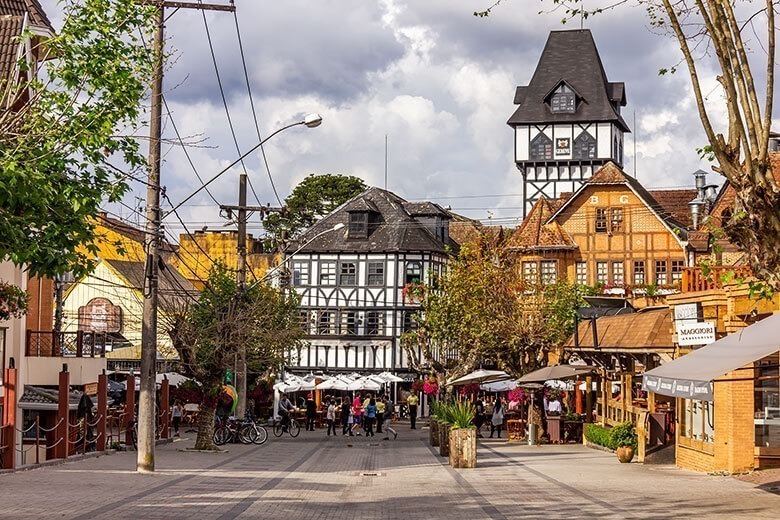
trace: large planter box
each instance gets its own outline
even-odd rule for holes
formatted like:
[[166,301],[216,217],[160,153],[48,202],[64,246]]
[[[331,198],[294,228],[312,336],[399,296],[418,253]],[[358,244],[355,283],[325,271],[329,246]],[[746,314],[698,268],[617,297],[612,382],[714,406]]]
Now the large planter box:
[[449,459],[451,467],[456,468],[476,468],[477,441],[476,428],[467,428],[465,429],[450,429],[449,436],[449,442],[450,446],[449,453]]
[[448,457],[449,455],[450,442],[449,441],[450,425],[446,423],[439,423],[439,451],[440,455],[444,457]]
[[436,420],[431,420],[429,428],[429,442],[432,447],[439,447],[439,422]]

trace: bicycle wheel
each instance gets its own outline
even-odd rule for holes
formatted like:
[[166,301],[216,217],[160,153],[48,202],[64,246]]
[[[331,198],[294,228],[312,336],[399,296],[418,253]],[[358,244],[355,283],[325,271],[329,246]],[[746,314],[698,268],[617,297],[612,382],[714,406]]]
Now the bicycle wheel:
[[253,443],[259,445],[263,444],[267,441],[268,437],[268,432],[266,428],[260,425],[255,424],[255,428],[257,435],[255,439],[253,439]]
[[257,433],[253,425],[244,425],[238,432],[237,436],[240,442],[244,444],[252,444],[257,437]]
[[214,443],[220,446],[226,444],[229,438],[229,433],[226,427],[220,426],[214,430],[213,439]]
[[300,432],[300,427],[297,421],[293,420],[290,425],[289,427],[289,431],[290,435],[294,438],[298,436]]
[[283,428],[281,421],[276,421],[274,424],[273,432],[276,437],[279,437],[284,433]]

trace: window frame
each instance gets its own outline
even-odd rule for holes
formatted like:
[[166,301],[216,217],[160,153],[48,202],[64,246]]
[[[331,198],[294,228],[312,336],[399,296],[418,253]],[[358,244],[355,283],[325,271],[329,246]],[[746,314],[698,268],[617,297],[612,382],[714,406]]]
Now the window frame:
[[[338,271],[338,286],[357,286],[358,276],[358,261],[340,261]],[[352,266],[352,272],[345,272],[345,268],[350,265]]]
[[358,335],[358,328],[359,322],[358,311],[341,311],[339,319],[339,335]]
[[572,155],[573,159],[595,159],[597,156],[597,142],[594,136],[586,131],[583,132],[574,140],[572,148]]
[[522,278],[524,282],[529,283],[534,285],[539,282],[539,267],[537,262],[533,261],[523,261],[521,266],[522,268]]
[[[367,272],[366,285],[373,287],[381,287],[385,285],[385,277],[386,267],[384,261],[367,261]],[[382,270],[379,272],[372,272],[372,268],[376,268],[377,265]],[[382,277],[377,284],[377,276]]]
[[[625,282],[625,266],[623,261],[613,261],[611,264],[611,273],[610,279],[612,284],[617,285],[623,285]],[[619,274],[619,279],[617,278]]]
[[[654,260],[654,281],[656,285],[660,286],[668,284],[669,277],[668,264],[667,260]],[[661,281],[661,274],[663,278],[663,281]]]
[[609,229],[608,224],[609,213],[608,208],[595,208],[594,229],[594,233],[607,233]]
[[596,261],[596,266],[595,279],[597,284],[603,284],[605,285],[609,284],[610,277],[609,272],[609,261]]
[[557,260],[541,260],[539,263],[538,274],[539,272],[539,279],[542,285],[554,285],[557,281]]
[[[336,311],[328,310],[322,310],[318,312],[317,319],[317,335],[336,335]],[[324,320],[325,316],[329,319]]]
[[576,113],[577,100],[576,95],[573,90],[564,84],[561,84],[554,92],[550,98],[549,108],[552,113]]
[[385,319],[385,313],[382,311],[366,311],[365,316],[365,331],[366,335],[374,335],[381,336],[385,334],[385,329],[384,325]]
[[[404,272],[404,277],[405,285],[416,283],[417,284],[423,283],[423,265],[422,261],[416,260],[411,261],[407,261],[405,265]],[[415,278],[414,272],[409,269],[415,266],[420,270],[418,274]]]
[[338,262],[334,260],[324,260],[319,262],[319,285],[324,286],[336,286],[337,282]]
[[669,270],[671,283],[673,284],[682,282],[682,278],[685,267],[685,261],[679,259],[675,260],[670,260],[670,268]]
[[588,266],[586,260],[581,262],[575,262],[575,280],[578,285],[588,285]]
[[[635,285],[645,285],[647,279],[646,274],[646,265],[645,260],[633,260],[633,275],[632,280]],[[638,281],[637,275],[641,273],[641,281]]]
[[623,207],[619,206],[609,208],[609,231],[613,233],[622,233],[624,230],[624,216]]
[[529,144],[529,158],[532,160],[553,160],[553,140],[544,133],[540,133],[531,140]]
[[353,212],[349,212],[348,233],[348,238],[368,238],[369,214],[367,211],[355,211]]
[[[291,278],[290,282],[293,287],[304,287],[310,285],[311,277],[311,264],[310,260],[299,260],[293,259],[291,262]],[[305,277],[305,282],[303,281]]]

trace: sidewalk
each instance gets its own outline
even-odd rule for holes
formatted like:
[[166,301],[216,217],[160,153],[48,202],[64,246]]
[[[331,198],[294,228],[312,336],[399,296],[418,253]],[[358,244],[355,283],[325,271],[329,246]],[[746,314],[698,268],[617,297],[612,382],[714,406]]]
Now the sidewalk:
[[695,516],[701,518],[776,518],[780,505],[780,497],[729,477],[712,477],[665,466],[620,465],[612,455],[578,446],[544,446],[539,448],[487,439],[479,442],[478,469],[454,470],[427,445],[427,430],[412,430],[401,424],[397,441],[373,437],[326,437],[324,430],[301,432],[299,439],[271,437],[264,446],[229,445],[229,453],[207,454],[178,451],[193,444],[194,437],[157,448],[157,472],[152,475],[136,475],[134,451],[30,471],[0,476],[0,518],[24,519],[31,518],[190,519],[246,518],[327,519],[365,517],[381,519],[399,519],[566,518],[631,518]]

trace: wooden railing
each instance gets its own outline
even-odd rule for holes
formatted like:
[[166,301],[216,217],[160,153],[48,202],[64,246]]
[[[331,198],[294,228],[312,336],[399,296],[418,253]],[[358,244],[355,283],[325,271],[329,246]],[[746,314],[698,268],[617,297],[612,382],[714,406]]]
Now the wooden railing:
[[705,291],[722,288],[727,283],[739,278],[744,278],[752,275],[751,269],[747,266],[715,266],[704,269],[701,267],[688,267],[683,270],[683,274],[681,288],[682,293],[688,292]]
[[104,357],[107,337],[106,333],[78,331],[70,332],[40,331],[27,330],[26,337],[26,356],[33,357]]

